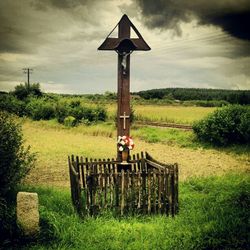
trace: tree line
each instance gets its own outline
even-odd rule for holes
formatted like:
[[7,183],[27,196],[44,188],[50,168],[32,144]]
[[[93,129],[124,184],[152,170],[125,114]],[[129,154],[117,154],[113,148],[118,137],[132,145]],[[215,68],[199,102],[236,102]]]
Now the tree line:
[[152,99],[171,99],[183,101],[196,100],[205,100],[203,101],[220,100],[225,101],[232,104],[241,104],[243,105],[250,104],[250,90],[235,90],[213,89],[209,89],[189,88],[165,88],[161,89],[154,89],[136,92],[132,94],[138,95],[142,98],[147,100]]

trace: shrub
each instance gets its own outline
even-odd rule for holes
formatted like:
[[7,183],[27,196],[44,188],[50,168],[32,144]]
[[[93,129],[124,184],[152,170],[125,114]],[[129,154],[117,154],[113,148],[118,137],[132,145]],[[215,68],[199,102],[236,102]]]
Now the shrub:
[[249,143],[250,133],[250,128],[249,130],[250,124],[249,120],[250,114],[250,108],[245,106],[235,105],[230,105],[217,110],[206,117],[202,120],[194,124],[193,129],[197,136],[201,141],[210,142],[216,145],[224,145],[224,146],[235,143]]
[[65,118],[68,116],[69,116],[70,112],[70,108],[67,104],[66,102],[59,101],[56,105],[55,112],[55,116],[57,120],[59,123],[63,123]]
[[70,127],[74,127],[76,124],[77,123],[76,119],[72,116],[67,116],[64,120],[64,125]]
[[96,107],[94,112],[95,116],[95,120],[98,121],[105,121],[107,118],[107,112],[105,108],[99,106],[97,107]]
[[26,107],[27,114],[34,120],[39,120],[44,119],[42,120],[47,120],[51,119],[55,117],[55,109],[54,104],[46,99],[42,99],[32,98],[29,101],[29,102]]
[[26,115],[25,108],[26,103],[22,101],[17,99],[16,97],[9,94],[3,94],[5,95],[0,95],[0,110],[10,112],[8,113],[13,113],[19,116],[23,116]]
[[13,117],[6,113],[0,111],[0,165],[0,197],[5,198],[9,192],[13,191],[22,178],[26,175],[33,165],[34,161],[34,155],[30,153],[29,147],[24,149],[20,125],[16,124]]
[[81,122],[86,123],[98,121],[105,121],[107,117],[107,113],[105,108],[101,107],[92,107],[84,106],[79,103],[79,101],[72,101],[69,103],[65,101],[60,101],[56,106],[56,117],[59,123],[64,123],[64,121],[68,116],[72,116],[76,119],[76,123],[80,123]]
[[18,99],[23,100],[27,98],[28,96],[32,96],[41,97],[42,95],[42,93],[40,89],[40,84],[38,83],[30,84],[29,86],[26,82],[24,85],[22,84],[16,86],[14,91],[13,92],[13,93]]
[[26,175],[33,165],[34,161],[34,154],[31,154],[29,148],[24,148],[22,136],[20,127],[8,113],[0,111],[0,179],[0,242],[2,243],[8,238],[14,237],[13,235],[16,229],[15,222],[15,215],[14,200],[15,196],[13,194],[22,178]]

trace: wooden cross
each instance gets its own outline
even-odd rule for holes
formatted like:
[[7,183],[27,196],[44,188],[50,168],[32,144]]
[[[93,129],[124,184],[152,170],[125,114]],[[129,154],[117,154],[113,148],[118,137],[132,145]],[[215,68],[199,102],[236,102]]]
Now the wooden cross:
[[[150,48],[134,25],[129,19],[127,15],[123,15],[119,22],[104,41],[98,49],[99,50],[115,50],[118,55],[118,98],[117,105],[118,103],[117,116],[117,136],[124,136],[122,135],[130,136],[130,120],[126,121],[130,116],[126,115],[131,113],[130,108],[130,55],[134,50],[138,51],[139,50],[145,51],[150,49]],[[110,36],[113,32],[118,25],[118,38],[111,38]],[[137,38],[130,38],[131,30],[132,28],[137,36]],[[121,156],[118,150],[118,158]]]
[[130,117],[128,114],[126,117],[126,112],[125,112],[122,114],[124,115],[119,117],[123,119],[123,129],[126,130],[126,119],[130,118]]

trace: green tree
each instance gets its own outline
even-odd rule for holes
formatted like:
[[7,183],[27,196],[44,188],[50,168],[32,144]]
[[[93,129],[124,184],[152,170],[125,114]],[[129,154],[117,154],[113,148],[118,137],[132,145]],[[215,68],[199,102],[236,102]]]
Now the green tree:
[[40,84],[38,83],[34,83],[29,86],[26,82],[24,85],[22,84],[16,86],[14,91],[13,92],[13,93],[18,99],[23,100],[27,98],[29,96],[33,96],[40,97],[42,96],[42,92],[40,88]]

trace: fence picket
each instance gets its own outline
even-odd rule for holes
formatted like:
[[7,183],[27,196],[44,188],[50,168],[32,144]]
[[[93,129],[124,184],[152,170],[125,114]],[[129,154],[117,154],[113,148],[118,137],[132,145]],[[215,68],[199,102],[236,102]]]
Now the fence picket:
[[152,213],[151,212],[151,171],[149,171],[148,174],[148,180],[147,178],[148,186],[148,195],[147,193],[148,199],[148,214]]

